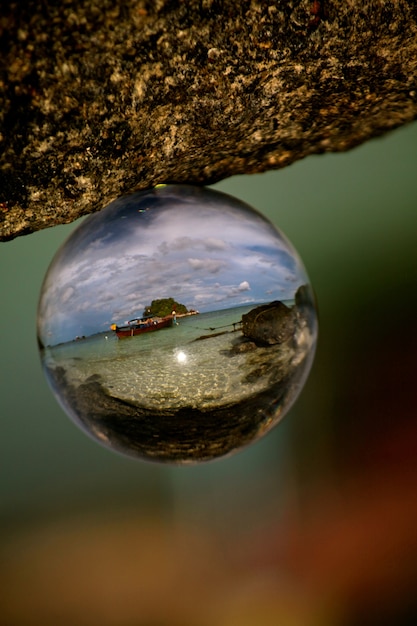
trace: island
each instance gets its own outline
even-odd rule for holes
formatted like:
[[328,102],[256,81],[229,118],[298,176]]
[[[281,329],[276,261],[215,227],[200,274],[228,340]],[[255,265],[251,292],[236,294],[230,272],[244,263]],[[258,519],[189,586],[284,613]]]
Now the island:
[[152,300],[151,304],[145,307],[143,314],[143,317],[155,316],[158,317],[165,317],[175,313],[176,317],[180,317],[198,314],[198,311],[191,309],[187,309],[186,305],[177,302],[174,298],[170,297],[166,298]]

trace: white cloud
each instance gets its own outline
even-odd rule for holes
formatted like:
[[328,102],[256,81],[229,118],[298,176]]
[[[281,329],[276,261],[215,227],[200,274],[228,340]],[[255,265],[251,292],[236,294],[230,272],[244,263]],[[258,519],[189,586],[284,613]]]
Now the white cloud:
[[223,260],[206,258],[204,259],[194,258],[188,258],[187,261],[190,266],[195,270],[204,270],[211,274],[215,274],[226,267],[227,263]]
[[217,250],[222,251],[227,249],[228,248],[228,244],[223,240],[209,237],[205,241],[205,247],[207,251],[215,251]]
[[66,288],[62,296],[61,297],[61,303],[64,304],[72,297],[75,291],[75,289],[71,286],[70,286]]
[[298,280],[299,268],[289,255],[285,244],[262,218],[216,206],[216,212],[211,208],[197,207],[192,203],[177,206],[175,211],[161,209],[145,219],[127,219],[119,234],[105,231],[108,226],[103,222],[101,232],[96,231],[97,237],[84,246],[82,238],[77,240],[77,247],[65,256],[65,264],[49,274],[44,288],[48,295],[42,303],[42,315],[52,330],[74,326],[74,313],[80,316],[80,324],[93,325],[109,319],[118,322],[140,313],[152,299],[172,296],[189,307],[203,307],[209,310],[248,301],[249,291],[252,300],[260,302],[267,292],[277,292],[285,283],[289,293],[294,289],[293,280]]

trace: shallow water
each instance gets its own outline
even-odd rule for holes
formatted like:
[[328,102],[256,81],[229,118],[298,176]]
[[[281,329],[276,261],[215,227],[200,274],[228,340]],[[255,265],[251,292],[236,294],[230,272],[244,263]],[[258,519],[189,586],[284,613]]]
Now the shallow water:
[[[114,333],[99,334],[84,340],[60,345],[46,350],[45,361],[50,368],[59,365],[65,368],[69,381],[77,386],[94,375],[98,376],[103,387],[113,396],[151,409],[172,408],[187,406],[205,408],[225,403],[232,403],[263,389],[268,383],[268,377],[262,377],[255,383],[248,384],[244,379],[248,375],[247,362],[250,357],[246,354],[230,354],[230,349],[242,336],[241,330],[234,330],[233,324],[240,322],[242,315],[252,309],[254,305],[227,310],[180,318],[177,326],[125,339],[119,340]],[[265,353],[271,358],[271,348],[264,348]]]
[[179,463],[198,462],[227,454],[253,441],[269,430],[285,413],[296,397],[307,375],[313,356],[316,337],[315,322],[311,327],[306,316],[296,306],[292,313],[295,324],[292,335],[278,344],[262,346],[244,337],[240,325],[242,315],[253,309],[253,305],[181,318],[177,326],[119,340],[114,333],[103,333],[81,340],[46,348],[41,352],[46,374],[57,397],[67,412],[92,436],[105,445],[129,455]]

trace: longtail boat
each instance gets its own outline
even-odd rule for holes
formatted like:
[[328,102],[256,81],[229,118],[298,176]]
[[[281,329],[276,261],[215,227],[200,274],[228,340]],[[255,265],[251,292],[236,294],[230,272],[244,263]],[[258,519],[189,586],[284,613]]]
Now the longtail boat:
[[139,335],[144,333],[153,332],[173,325],[173,315],[168,315],[170,316],[162,317],[136,318],[127,322],[127,325],[121,326],[114,324],[112,324],[110,328],[115,332],[119,339]]

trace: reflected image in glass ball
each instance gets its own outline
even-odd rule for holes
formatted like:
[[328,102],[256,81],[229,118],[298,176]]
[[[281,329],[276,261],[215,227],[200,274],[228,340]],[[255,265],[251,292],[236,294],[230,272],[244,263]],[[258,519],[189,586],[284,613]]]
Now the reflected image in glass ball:
[[305,269],[292,245],[270,222],[243,202],[214,190],[190,186],[166,185],[120,198],[101,211],[86,218],[57,252],[44,279],[38,310],[38,337],[43,367],[53,392],[68,415],[97,441],[114,450],[138,458],[183,464],[208,460],[234,452],[263,436],[283,417],[295,400],[307,377],[313,359],[317,335],[317,323],[313,296]]

